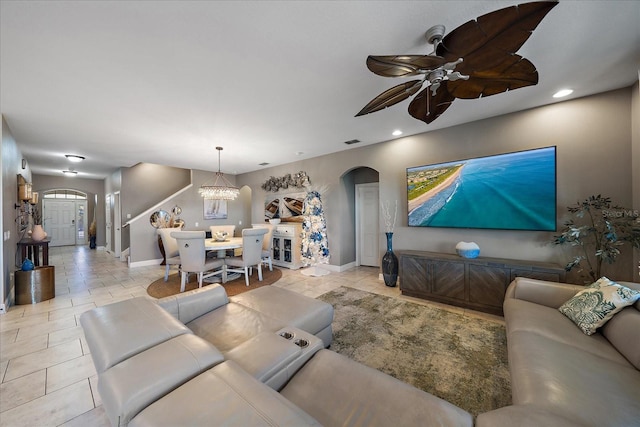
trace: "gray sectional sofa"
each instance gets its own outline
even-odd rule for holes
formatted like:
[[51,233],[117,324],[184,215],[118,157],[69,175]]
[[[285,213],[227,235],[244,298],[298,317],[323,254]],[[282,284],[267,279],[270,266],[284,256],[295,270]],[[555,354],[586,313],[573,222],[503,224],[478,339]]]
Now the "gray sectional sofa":
[[[618,426],[623,427],[640,426],[640,300],[619,312],[593,335],[586,335],[568,318],[557,309],[585,287],[524,278],[518,278],[508,286],[503,307],[507,331],[509,366],[511,376],[513,405],[478,415],[477,425],[482,427],[511,426]],[[640,290],[640,283],[618,282],[632,289]]]
[[97,308],[82,314],[80,319],[98,375],[98,389],[106,412],[113,426],[176,426],[180,425],[289,426],[319,425],[370,426],[408,425],[472,426],[473,422],[471,415],[449,403],[327,349],[332,339],[333,308],[324,302],[273,286],[258,288],[229,299],[221,285],[210,286],[159,300],[141,297]]
[[[272,286],[259,288],[228,299],[223,287],[214,285],[159,300],[137,298],[97,308],[83,314],[80,319],[99,377],[98,387],[106,412],[114,426],[174,426],[178,425],[299,426],[309,425],[342,426],[473,426],[471,415],[452,404],[326,349],[332,342],[333,307],[323,302]],[[476,426],[640,426],[640,301],[620,311],[593,335],[586,335],[557,309],[585,287],[517,277],[508,288],[504,303],[513,405],[478,415]],[[619,282],[630,288],[640,290],[640,284]]]

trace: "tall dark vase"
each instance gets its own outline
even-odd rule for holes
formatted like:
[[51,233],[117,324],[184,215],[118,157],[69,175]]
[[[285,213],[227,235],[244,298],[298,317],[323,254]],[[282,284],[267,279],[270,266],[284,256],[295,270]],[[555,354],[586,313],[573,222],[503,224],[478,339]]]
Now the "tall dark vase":
[[384,281],[386,286],[391,287],[395,287],[396,285],[398,274],[398,259],[393,252],[392,246],[392,242],[393,232],[386,232],[387,244],[387,250],[382,259],[382,269]]

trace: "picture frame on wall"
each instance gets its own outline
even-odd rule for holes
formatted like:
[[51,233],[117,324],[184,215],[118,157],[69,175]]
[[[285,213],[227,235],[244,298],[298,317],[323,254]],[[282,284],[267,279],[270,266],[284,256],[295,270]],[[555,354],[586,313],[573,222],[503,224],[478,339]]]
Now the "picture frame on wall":
[[304,201],[306,196],[306,192],[296,192],[290,193],[272,195],[268,195],[265,200],[265,222],[269,220],[279,218],[283,221],[288,222],[301,222],[305,219],[302,213]]
[[216,219],[227,219],[227,201],[223,200],[203,199],[204,205],[203,215],[205,220]]

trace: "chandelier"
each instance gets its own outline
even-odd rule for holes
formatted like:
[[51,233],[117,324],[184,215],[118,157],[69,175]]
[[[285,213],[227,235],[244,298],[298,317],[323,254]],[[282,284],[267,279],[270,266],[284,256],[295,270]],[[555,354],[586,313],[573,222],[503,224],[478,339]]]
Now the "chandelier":
[[224,200],[235,200],[239,194],[239,189],[233,185],[225,178],[223,173],[220,170],[220,152],[224,149],[221,147],[215,147],[218,152],[218,172],[216,172],[216,176],[214,184],[210,186],[208,185],[202,185],[199,190],[199,194],[205,199]]

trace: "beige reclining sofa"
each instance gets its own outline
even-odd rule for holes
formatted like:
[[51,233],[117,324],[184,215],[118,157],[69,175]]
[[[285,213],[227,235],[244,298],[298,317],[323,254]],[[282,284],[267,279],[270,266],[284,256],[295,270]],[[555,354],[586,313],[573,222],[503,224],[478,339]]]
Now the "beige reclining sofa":
[[326,349],[331,344],[333,312],[332,305],[274,286],[266,286],[229,298],[221,285],[210,286],[159,300],[141,297],[100,307],[82,314],[80,319],[98,375],[98,389],[106,412],[113,426],[176,426],[180,425],[295,426],[316,425],[373,426],[406,425],[471,426],[473,422],[471,415],[447,402]]
[[[481,427],[542,426],[640,426],[640,300],[617,313],[592,335],[587,335],[558,309],[586,287],[517,277],[508,287],[503,307],[506,324],[509,364],[511,377],[513,405],[479,415],[476,424]],[[628,288],[640,290],[640,283],[618,282]]]

